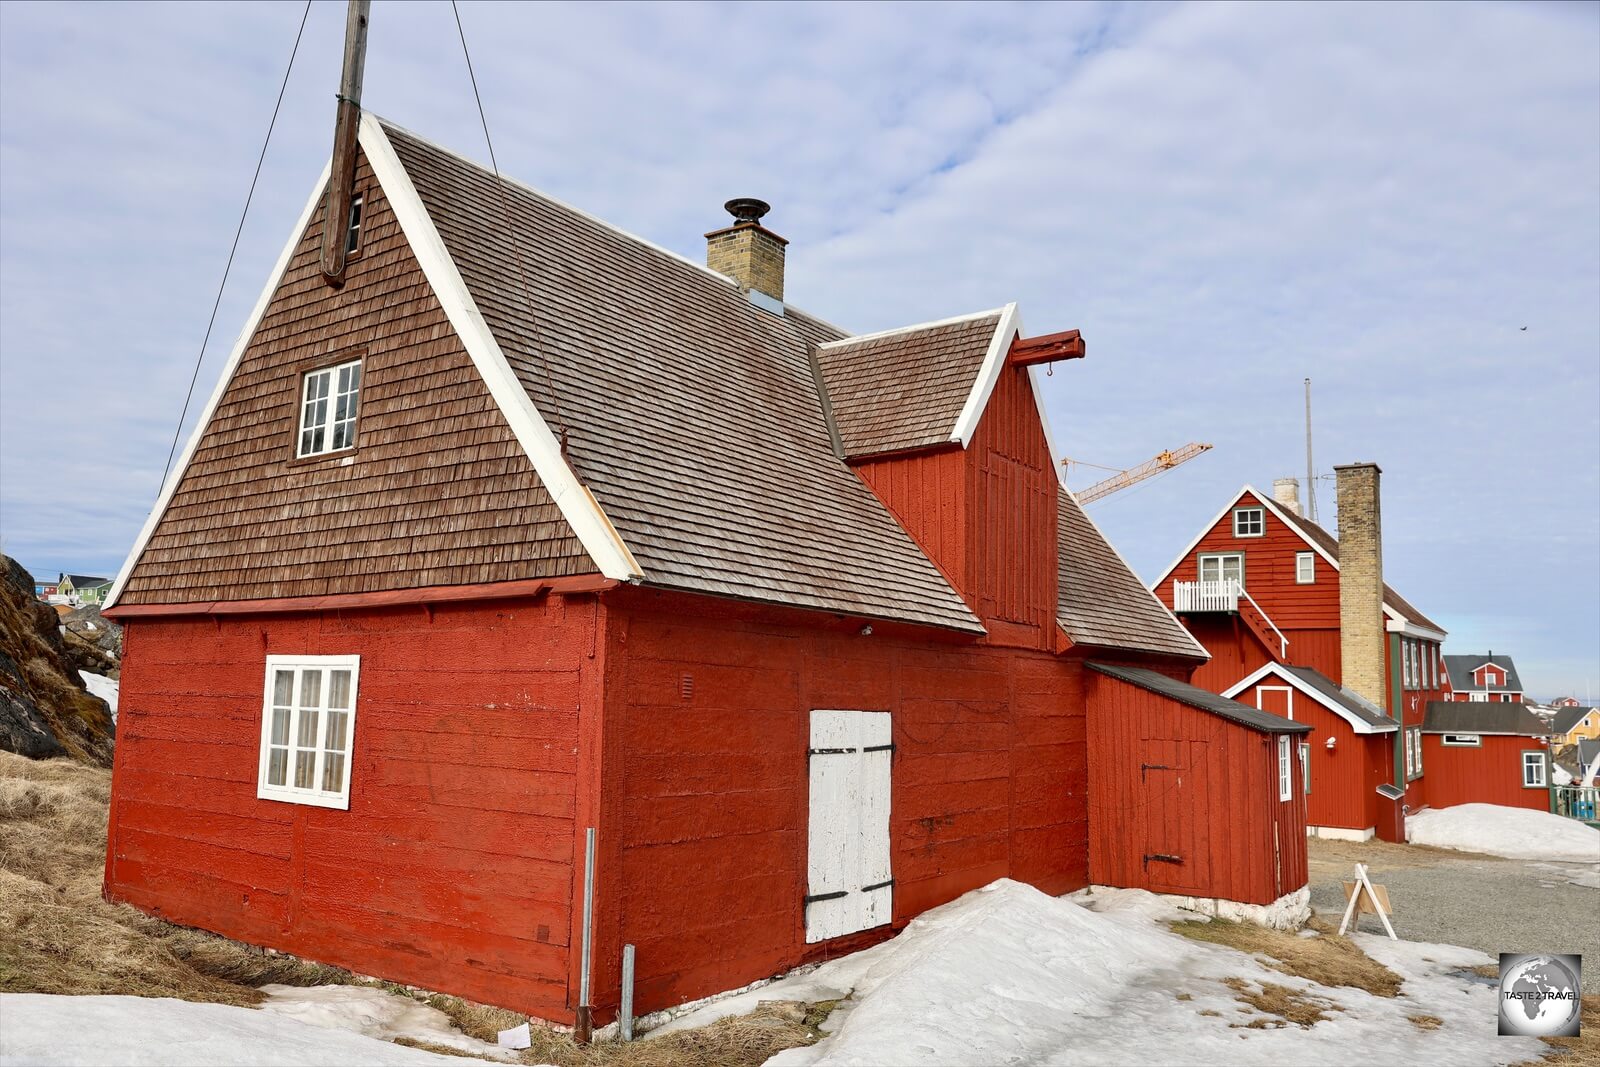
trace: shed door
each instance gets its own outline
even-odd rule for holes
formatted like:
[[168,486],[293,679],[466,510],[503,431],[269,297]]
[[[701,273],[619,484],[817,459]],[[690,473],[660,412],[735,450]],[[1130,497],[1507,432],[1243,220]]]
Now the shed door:
[[808,879],[805,901],[806,941],[812,943],[889,923],[892,918],[892,880],[890,868],[889,827],[892,750],[891,718],[888,712],[816,710],[811,713],[809,757],[809,798]]
[[1170,739],[1145,739],[1142,743],[1141,774],[1146,806],[1142,820],[1141,862],[1148,888],[1155,892],[1194,893],[1209,884],[1210,845],[1206,839],[1207,796],[1206,765],[1207,742]]

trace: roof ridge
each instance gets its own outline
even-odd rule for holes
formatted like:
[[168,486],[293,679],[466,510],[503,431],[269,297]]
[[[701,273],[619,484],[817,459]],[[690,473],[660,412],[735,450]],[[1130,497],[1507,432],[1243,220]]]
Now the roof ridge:
[[819,349],[874,340],[929,329],[977,320],[989,316],[1002,316],[1009,305],[961,315],[902,326],[868,333],[851,335],[819,346]]

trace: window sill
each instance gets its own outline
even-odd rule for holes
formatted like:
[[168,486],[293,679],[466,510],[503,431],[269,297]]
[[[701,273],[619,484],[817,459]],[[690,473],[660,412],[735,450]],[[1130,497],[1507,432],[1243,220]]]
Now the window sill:
[[332,466],[351,465],[359,449],[359,445],[353,447],[307,456],[294,456],[285,461],[285,466],[289,468],[312,467],[320,465]]
[[344,810],[349,810],[349,796],[332,796],[307,792],[303,793],[266,786],[258,786],[257,798],[277,802]]

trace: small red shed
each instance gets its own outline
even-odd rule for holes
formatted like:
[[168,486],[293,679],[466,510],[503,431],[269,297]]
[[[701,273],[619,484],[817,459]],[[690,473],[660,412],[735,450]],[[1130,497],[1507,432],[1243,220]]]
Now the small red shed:
[[1088,707],[1091,809],[1090,872],[1093,883],[1180,896],[1266,906],[1293,922],[1304,916],[1308,875],[1305,841],[1306,810],[1298,747],[1312,727],[1238,703],[1151,669],[1090,662],[1085,676]]
[[1427,805],[1436,809],[1466,803],[1485,803],[1550,811],[1550,759],[1547,736],[1550,729],[1521,704],[1489,701],[1433,701],[1428,704],[1422,732],[1422,762],[1427,771]]

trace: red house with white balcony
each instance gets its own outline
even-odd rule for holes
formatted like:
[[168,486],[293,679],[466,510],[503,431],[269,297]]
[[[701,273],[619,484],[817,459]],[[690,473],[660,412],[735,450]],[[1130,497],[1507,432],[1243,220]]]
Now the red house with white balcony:
[[1270,498],[1247,484],[1205,525],[1152,587],[1213,656],[1195,674],[1194,683],[1257,707],[1313,724],[1313,733],[1301,743],[1310,832],[1322,836],[1403,839],[1403,808],[1423,805],[1422,729],[1428,701],[1442,699],[1445,679],[1440,650],[1446,631],[1383,581],[1377,465],[1357,464],[1338,468],[1341,538],[1301,514],[1296,480],[1279,479]]

